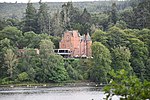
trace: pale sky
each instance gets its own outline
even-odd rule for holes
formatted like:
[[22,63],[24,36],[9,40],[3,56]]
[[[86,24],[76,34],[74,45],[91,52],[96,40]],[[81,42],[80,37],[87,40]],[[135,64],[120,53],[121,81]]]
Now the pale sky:
[[[85,1],[100,1],[98,0],[42,0],[42,2],[66,2],[70,1],[74,2]],[[1,4],[2,2],[6,2],[11,3],[9,2],[14,3],[17,1],[17,3],[27,3],[29,0],[0,0]],[[41,0],[30,0],[32,2],[39,2]]]

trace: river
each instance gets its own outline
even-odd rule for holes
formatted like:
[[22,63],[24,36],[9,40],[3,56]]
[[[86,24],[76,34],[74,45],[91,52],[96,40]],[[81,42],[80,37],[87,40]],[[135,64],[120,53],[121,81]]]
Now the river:
[[[71,87],[66,86],[62,87],[31,87],[30,88],[24,87],[26,88],[21,87],[5,88],[0,88],[0,100],[103,100],[104,96],[105,97],[104,93],[100,87],[85,86]],[[117,98],[113,100],[119,100]]]

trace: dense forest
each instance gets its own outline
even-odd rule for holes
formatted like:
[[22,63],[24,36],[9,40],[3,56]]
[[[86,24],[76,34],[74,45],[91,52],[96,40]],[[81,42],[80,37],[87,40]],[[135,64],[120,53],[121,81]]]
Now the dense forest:
[[[25,16],[24,12],[25,14],[25,8],[26,10],[27,4],[25,3],[7,3],[3,2],[5,3],[0,3],[0,10],[1,8],[0,13],[1,13],[0,17],[3,18],[10,18],[15,17],[20,19],[24,17]],[[99,12],[106,11],[111,8],[112,1],[106,0],[108,1],[101,0],[99,1],[83,2],[75,2],[73,3],[74,7],[75,7],[81,10],[85,8],[87,8],[87,10],[91,13],[95,13]],[[53,13],[57,12],[57,11],[62,9],[62,5],[66,2],[47,2],[46,5],[47,3],[48,12]],[[124,0],[126,1],[120,1],[116,2],[117,5],[119,9],[123,9],[131,4],[131,1],[127,0],[129,1]],[[33,5],[38,11],[39,7],[39,3],[33,3]]]
[[[0,3],[0,13],[2,18],[0,20],[0,84],[7,84],[27,82],[44,83],[66,82],[70,81],[79,80],[88,80],[99,83],[107,84],[111,81],[113,74],[116,79],[122,80],[118,77],[122,77],[121,75],[128,76],[128,77],[132,76],[136,77],[137,83],[140,82],[150,81],[150,5],[150,0],[129,0],[125,1],[114,1],[116,2],[108,1],[86,2],[76,3],[72,2],[64,3],[50,3],[43,3],[41,2],[34,4],[31,3],[23,4]],[[85,59],[66,59],[61,56],[54,53],[54,48],[58,48],[61,37],[65,30],[78,30],[82,34],[89,32],[92,38],[93,43],[91,49],[92,47],[92,54],[93,58]],[[124,80],[122,84],[130,84],[130,80]],[[38,55],[35,51],[35,49],[39,49],[40,53]],[[120,76],[118,71],[124,69]],[[9,16],[10,12],[14,13],[13,15]],[[19,50],[23,50],[23,53],[18,52]],[[11,7],[16,7],[12,10]],[[4,16],[8,16],[4,18]],[[124,73],[127,72],[128,74]]]

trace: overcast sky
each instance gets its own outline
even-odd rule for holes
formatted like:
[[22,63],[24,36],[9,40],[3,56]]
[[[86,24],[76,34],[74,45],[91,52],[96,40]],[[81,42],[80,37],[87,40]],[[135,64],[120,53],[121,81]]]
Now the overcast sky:
[[[42,0],[42,2],[66,2],[70,1],[74,2],[85,1],[99,1],[97,0]],[[17,3],[27,3],[28,1],[29,0],[0,0],[0,2],[8,2],[15,3],[17,1]],[[31,0],[31,2],[39,2],[41,0]]]

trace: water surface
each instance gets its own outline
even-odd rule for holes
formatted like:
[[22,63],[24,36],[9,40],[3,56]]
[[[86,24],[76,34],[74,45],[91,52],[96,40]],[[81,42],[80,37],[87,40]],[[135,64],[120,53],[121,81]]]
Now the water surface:
[[43,88],[38,87],[26,88],[19,87],[9,88],[0,88],[0,100],[103,100],[104,96],[104,91],[103,93],[100,87],[92,87],[88,86],[86,87],[59,87]]

